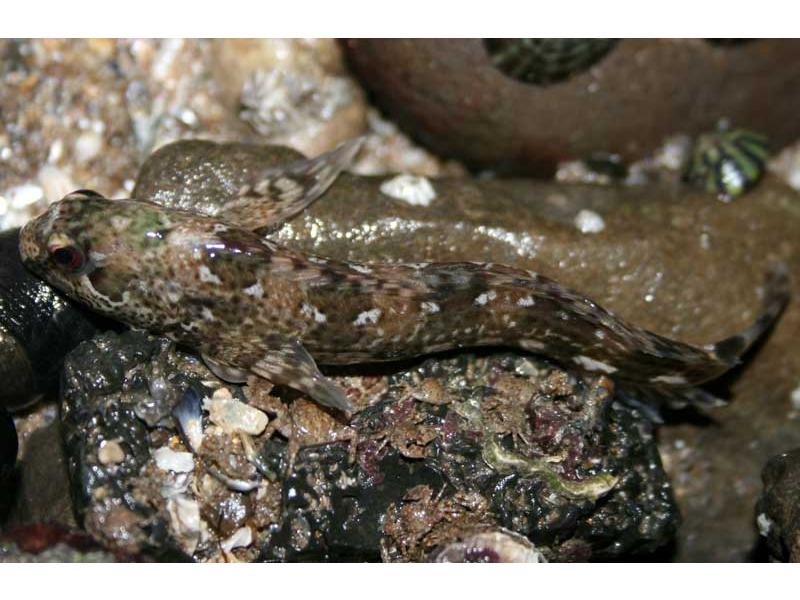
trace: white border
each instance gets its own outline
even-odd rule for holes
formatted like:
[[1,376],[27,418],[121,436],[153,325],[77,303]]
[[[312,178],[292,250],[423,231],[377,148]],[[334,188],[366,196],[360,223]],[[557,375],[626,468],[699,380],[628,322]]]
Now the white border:
[[7,0],[0,23],[0,35],[6,37],[121,37],[138,36],[161,37],[310,37],[315,36],[360,37],[502,37],[506,36],[553,37],[790,37],[798,35],[798,3],[787,0],[666,0],[656,1],[586,0],[332,0]]

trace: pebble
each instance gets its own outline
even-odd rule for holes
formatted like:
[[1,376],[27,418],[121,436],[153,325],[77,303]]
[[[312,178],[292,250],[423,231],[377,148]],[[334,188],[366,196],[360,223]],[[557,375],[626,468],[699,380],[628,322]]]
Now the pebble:
[[212,398],[204,400],[204,407],[209,413],[210,420],[215,424],[230,432],[242,432],[251,435],[258,435],[262,433],[268,424],[269,420],[266,414],[259,410],[231,397],[228,391],[227,396],[218,389]]
[[380,190],[383,194],[396,199],[404,201],[415,206],[429,206],[432,200],[436,198],[436,193],[429,179],[425,177],[406,174],[402,174],[386,181],[381,185]]
[[98,460],[104,465],[110,465],[122,463],[125,458],[125,453],[118,441],[114,440],[102,442],[98,450]]
[[174,472],[183,473],[194,470],[194,464],[193,455],[188,452],[179,452],[165,446],[154,451],[153,455],[157,466],[161,469],[166,471],[169,470]]
[[75,158],[79,161],[85,162],[89,161],[98,155],[103,145],[103,139],[101,135],[94,131],[86,131],[79,136],[75,142]]
[[594,211],[583,209],[578,212],[574,219],[575,226],[583,233],[597,233],[603,231],[605,228],[605,223],[602,217]]

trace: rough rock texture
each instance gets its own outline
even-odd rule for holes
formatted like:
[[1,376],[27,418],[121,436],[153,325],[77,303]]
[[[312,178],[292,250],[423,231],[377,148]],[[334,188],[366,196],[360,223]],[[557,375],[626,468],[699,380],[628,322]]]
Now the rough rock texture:
[[596,152],[608,152],[632,161],[653,151],[667,136],[680,132],[694,135],[714,128],[720,119],[767,134],[779,146],[795,140],[800,132],[800,119],[795,108],[800,92],[800,75],[792,66],[800,57],[800,43],[796,40],[757,40],[742,44],[720,45],[703,40],[621,40],[594,66],[564,81],[544,86],[527,84],[508,77],[493,65],[481,39],[361,39],[344,41],[350,63],[361,82],[387,114],[427,147],[447,157],[459,158],[472,167],[538,175],[551,175],[559,161],[587,157]]
[[[114,551],[160,558],[191,558],[195,560],[423,560],[479,531],[507,530],[526,536],[547,560],[601,559],[650,551],[671,540],[679,520],[671,491],[663,472],[649,425],[638,413],[614,401],[612,384],[605,378],[582,381],[539,361],[509,355],[461,356],[426,361],[383,373],[343,372],[335,376],[362,410],[345,426],[316,405],[292,392],[252,378],[246,387],[222,384],[195,358],[143,333],[104,334],[78,347],[66,360],[62,412],[73,494],[81,521],[89,533]],[[218,402],[245,406],[269,416],[269,425],[243,435],[245,424],[229,411],[223,420],[213,406]],[[197,421],[189,420],[176,406],[197,401]],[[192,424],[200,427],[200,442],[190,442]]]
[[358,166],[364,172],[410,171],[428,175],[438,174],[444,166],[430,154],[418,148],[368,106],[358,85],[345,71],[338,45],[334,40],[107,40],[103,39],[39,40],[0,40],[0,175],[0,230],[20,226],[50,203],[77,189],[94,189],[110,197],[126,197],[132,188],[138,165],[153,151],[172,140],[199,137],[216,140],[284,143],[311,155],[323,152],[345,139],[368,133],[368,152]]
[[774,560],[800,562],[800,448],[775,456],[769,460],[762,473],[764,489],[756,509],[756,524],[761,534],[766,540],[769,553]]

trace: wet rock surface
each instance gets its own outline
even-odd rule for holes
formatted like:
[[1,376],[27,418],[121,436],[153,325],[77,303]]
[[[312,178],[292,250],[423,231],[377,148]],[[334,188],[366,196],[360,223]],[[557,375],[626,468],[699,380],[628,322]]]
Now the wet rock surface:
[[773,560],[782,561],[800,562],[800,448],[772,457],[767,463],[762,474],[764,489],[756,508],[756,524],[762,537],[765,539],[770,556]]
[[[679,519],[670,487],[663,472],[649,424],[634,410],[615,402],[611,383],[605,378],[582,381],[545,363],[511,355],[465,355],[421,362],[390,373],[335,375],[361,409],[348,426],[298,394],[252,378],[245,387],[221,383],[195,358],[156,338],[135,332],[104,334],[78,347],[66,360],[62,415],[72,489],[80,521],[91,535],[115,551],[163,559],[224,560],[378,560],[403,561],[435,559],[451,544],[476,544],[475,534],[507,530],[528,539],[537,553],[549,560],[603,559],[650,552],[671,540]],[[253,420],[214,416],[214,402],[237,403],[264,415],[269,424],[248,429]],[[199,443],[190,441],[191,419],[176,407],[188,402],[201,406]]]
[[8,500],[10,504],[7,525],[11,527],[18,527],[44,523],[71,528],[77,527],[70,495],[66,456],[64,452],[60,420],[54,416],[46,424],[21,433],[23,441],[15,483]]

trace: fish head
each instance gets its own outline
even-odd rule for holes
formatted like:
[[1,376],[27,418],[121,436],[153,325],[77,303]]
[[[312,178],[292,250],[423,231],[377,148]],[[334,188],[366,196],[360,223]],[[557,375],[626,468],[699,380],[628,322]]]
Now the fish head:
[[46,212],[30,221],[21,229],[19,250],[23,263],[32,271],[73,299],[88,305],[100,312],[130,322],[124,315],[126,310],[141,310],[142,301],[148,293],[148,282],[154,265],[162,264],[164,239],[171,226],[169,214],[157,205],[145,202],[106,199],[98,194],[83,190],[71,194],[51,205]]

